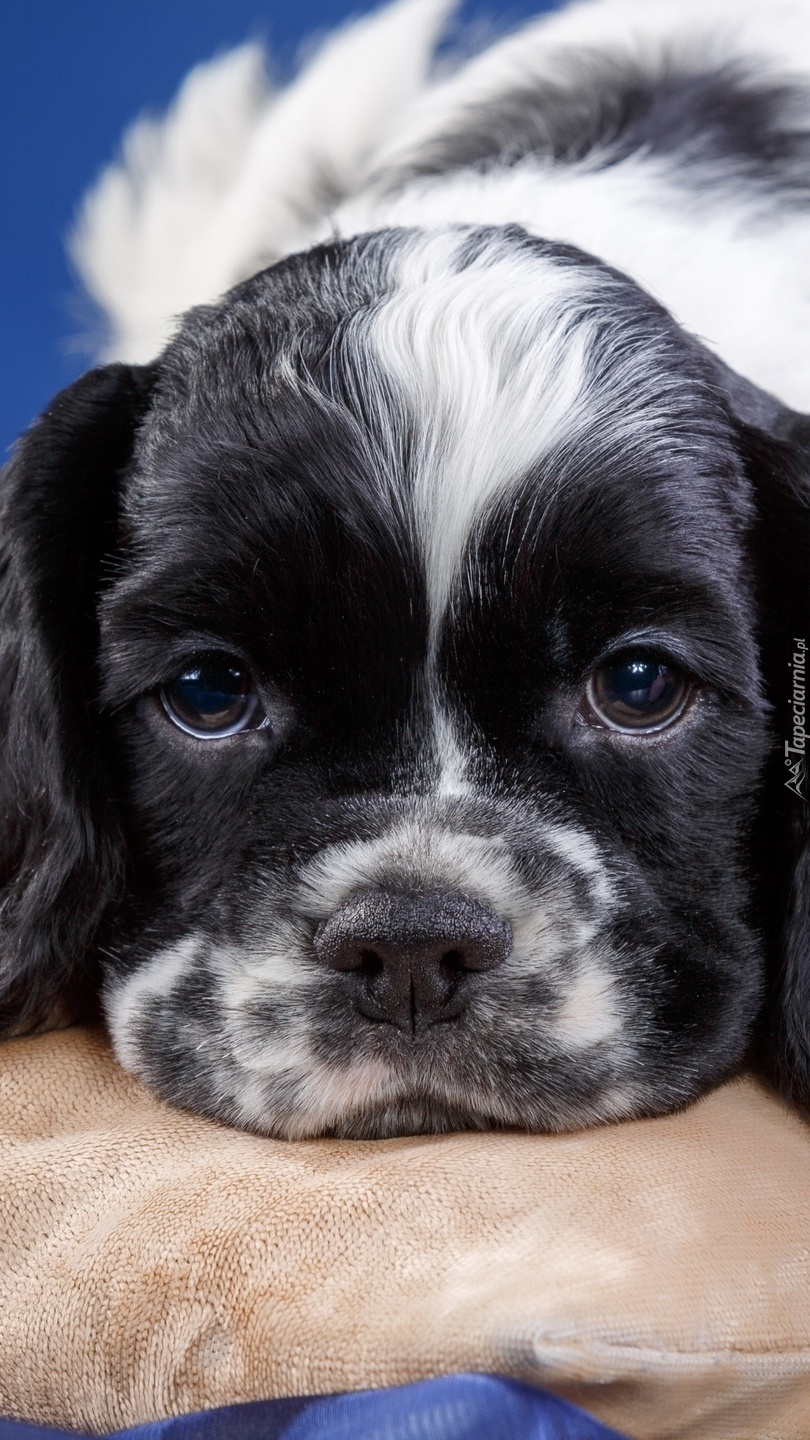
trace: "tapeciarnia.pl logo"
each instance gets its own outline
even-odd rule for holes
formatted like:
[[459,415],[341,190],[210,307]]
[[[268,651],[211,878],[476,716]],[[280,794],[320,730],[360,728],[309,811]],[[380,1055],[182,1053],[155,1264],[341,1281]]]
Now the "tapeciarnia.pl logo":
[[806,669],[807,647],[806,639],[794,637],[794,652],[789,664],[792,674],[792,685],[788,703],[792,713],[791,730],[791,739],[785,741],[785,763],[789,773],[784,785],[802,800],[806,800],[805,790],[807,775],[806,682]]

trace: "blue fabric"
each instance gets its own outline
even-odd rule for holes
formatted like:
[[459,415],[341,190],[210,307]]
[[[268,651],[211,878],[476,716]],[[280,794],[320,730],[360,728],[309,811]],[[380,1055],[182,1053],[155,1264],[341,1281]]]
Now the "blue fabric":
[[[306,1399],[277,1400],[229,1407],[160,1421],[115,1434],[115,1440],[622,1440],[615,1431],[607,1429],[574,1406],[524,1384],[488,1375],[458,1375],[391,1389]],[[0,1440],[76,1440],[76,1434],[0,1420]]]

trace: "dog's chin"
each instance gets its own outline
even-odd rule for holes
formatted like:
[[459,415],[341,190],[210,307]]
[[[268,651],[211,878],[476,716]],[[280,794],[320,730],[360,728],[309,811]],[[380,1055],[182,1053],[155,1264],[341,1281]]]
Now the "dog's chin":
[[680,1107],[689,1097],[644,1098],[631,1086],[615,1085],[588,1099],[536,1094],[532,1097],[504,1092],[465,1096],[461,1087],[448,1087],[447,1096],[424,1087],[404,1087],[400,1093],[374,1096],[332,1109],[331,1115],[302,1105],[267,1110],[266,1114],[254,1113],[245,1128],[280,1140],[340,1139],[362,1141],[395,1139],[415,1136],[514,1131],[548,1135],[568,1133],[622,1119],[627,1119]]
[[531,1112],[524,1104],[493,1103],[491,1112],[484,1104],[477,1106],[446,1102],[435,1096],[411,1094],[401,1098],[358,1106],[328,1120],[303,1113],[255,1122],[248,1127],[276,1139],[297,1140],[340,1139],[362,1141],[395,1139],[426,1135],[517,1131],[526,1134],[555,1135],[589,1128],[620,1119],[627,1119],[680,1107],[686,1099],[657,1104],[619,1103],[618,1096],[607,1098],[603,1105],[583,1106],[545,1105],[539,1100]]
[[318,1129],[310,1138],[344,1139],[353,1140],[381,1140],[423,1135],[451,1134],[460,1132],[483,1131],[509,1128],[505,1123],[464,1108],[448,1107],[429,1097],[416,1097],[405,1100],[353,1111],[343,1116],[339,1121]]

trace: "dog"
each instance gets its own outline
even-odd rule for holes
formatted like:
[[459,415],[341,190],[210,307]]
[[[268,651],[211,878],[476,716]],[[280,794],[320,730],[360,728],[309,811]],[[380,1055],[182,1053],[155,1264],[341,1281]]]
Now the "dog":
[[[87,283],[110,316],[109,359],[59,395],[20,443],[2,478],[1,1015],[5,1034],[40,1029],[99,1001],[121,1063],[172,1103],[266,1135],[369,1138],[509,1126],[546,1133],[672,1111],[751,1064],[800,1107],[810,1101],[810,857],[805,762],[805,658],[810,625],[810,285],[810,10],[800,1],[583,0],[430,75],[425,70],[448,7],[433,0],[406,0],[340,35],[285,93],[259,94],[252,51],[195,74],[163,127],[144,124],[88,204],[77,248]],[[162,349],[160,325],[191,303]]]

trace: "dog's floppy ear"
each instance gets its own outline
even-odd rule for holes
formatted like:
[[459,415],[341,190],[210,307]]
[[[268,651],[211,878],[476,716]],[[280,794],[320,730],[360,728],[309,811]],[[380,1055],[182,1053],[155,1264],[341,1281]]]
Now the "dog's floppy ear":
[[772,711],[774,742],[768,767],[758,842],[758,868],[762,875],[761,914],[771,950],[771,973],[762,1037],[764,1067],[786,1097],[810,1109],[810,777],[808,767],[807,661],[810,644],[810,417],[796,413],[716,361],[716,378],[739,433],[742,453],[755,493],[758,514],[752,537],[752,559],[760,589],[762,667]]
[[60,394],[22,440],[0,479],[0,1034],[41,1027],[73,1012],[90,977],[90,948],[102,914],[119,889],[123,862],[100,757],[94,716],[97,595],[105,559],[116,551],[119,478],[131,455],[135,430],[147,407],[154,372],[117,365],[94,370]]

